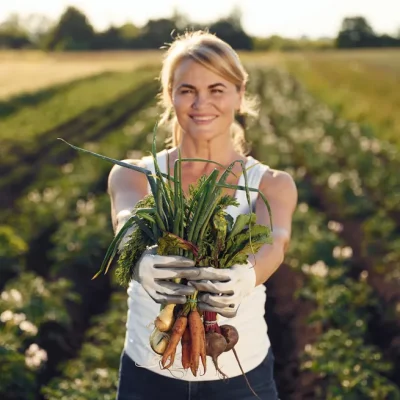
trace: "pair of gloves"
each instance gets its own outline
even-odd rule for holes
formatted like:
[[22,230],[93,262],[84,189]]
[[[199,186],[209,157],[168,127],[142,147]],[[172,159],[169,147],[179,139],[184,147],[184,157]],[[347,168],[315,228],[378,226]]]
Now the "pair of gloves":
[[[156,254],[156,246],[145,251],[135,267],[133,279],[140,283],[153,300],[160,304],[182,304],[186,303],[186,297],[198,290],[198,306],[200,310],[216,312],[225,317],[230,318],[235,316],[242,300],[254,289],[256,282],[255,269],[249,261],[247,265],[236,265],[226,269],[219,269],[211,267],[194,267],[194,261],[180,256],[162,256]],[[170,281],[177,278],[188,280],[188,286]]]

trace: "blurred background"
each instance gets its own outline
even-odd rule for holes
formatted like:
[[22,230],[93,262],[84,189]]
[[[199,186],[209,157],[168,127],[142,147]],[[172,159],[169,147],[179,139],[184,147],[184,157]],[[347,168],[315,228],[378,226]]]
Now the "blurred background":
[[[127,305],[125,289],[117,286],[112,272],[91,282],[113,237],[106,184],[111,165],[89,156],[80,155],[56,139],[60,137],[74,144],[115,158],[140,157],[150,150],[151,133],[160,111],[156,103],[162,47],[183,30],[207,28],[237,49],[250,75],[249,92],[260,99],[260,117],[244,122],[252,146],[251,155],[274,168],[291,172],[299,189],[299,204],[294,217],[292,243],[283,265],[267,283],[266,317],[276,358],[275,375],[282,399],[400,399],[400,2],[393,0],[375,2],[335,0],[263,3],[256,1],[148,1],[143,2],[49,1],[34,2],[21,0],[0,5],[0,398],[4,400],[115,399],[120,352],[124,341]],[[168,132],[160,129],[158,143],[160,149]]]

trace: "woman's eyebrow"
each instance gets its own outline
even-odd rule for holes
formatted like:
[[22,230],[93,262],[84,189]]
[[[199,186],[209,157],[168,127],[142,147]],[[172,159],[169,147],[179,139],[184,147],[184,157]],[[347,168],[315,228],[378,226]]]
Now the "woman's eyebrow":
[[[196,90],[196,87],[190,84],[184,83],[183,83],[179,85],[178,89],[184,88],[188,88],[191,89]],[[219,86],[222,86],[226,88],[226,87],[227,86],[220,82],[216,83],[215,83],[208,86],[209,89],[212,89]]]
[[226,88],[226,84],[225,86],[224,84],[219,82],[220,83],[216,83],[208,86],[210,87],[208,88],[212,89],[219,86],[222,86]]

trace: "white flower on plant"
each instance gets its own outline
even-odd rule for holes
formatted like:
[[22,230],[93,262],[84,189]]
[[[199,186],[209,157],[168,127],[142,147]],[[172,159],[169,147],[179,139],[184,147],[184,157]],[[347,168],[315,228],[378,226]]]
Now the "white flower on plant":
[[35,203],[39,203],[41,200],[41,194],[36,189],[28,194],[28,200],[31,202]]
[[309,207],[307,203],[302,202],[302,203],[299,204],[298,208],[301,213],[306,213],[308,211]]
[[3,291],[1,294],[1,296],[0,296],[2,300],[7,301],[9,300],[10,296],[8,292],[7,291]]
[[342,248],[342,256],[344,259],[348,259],[348,258],[352,257],[353,253],[353,251],[351,247],[350,246],[346,246]]
[[335,148],[334,143],[332,137],[328,136],[327,136],[323,138],[320,143],[320,148],[321,152],[328,154],[333,154],[335,150]]
[[22,296],[20,292],[16,289],[12,288],[9,293],[11,298],[17,303],[23,302],[22,301]]
[[2,312],[0,316],[0,320],[4,323],[5,323],[13,319],[14,314],[13,313],[11,310],[7,310],[3,312]]
[[366,278],[367,280],[369,274],[367,273],[369,272],[365,270],[361,272],[360,277],[361,281],[366,281]]
[[108,373],[107,369],[103,368],[98,368],[94,371],[102,378],[106,378],[108,377]]
[[15,313],[13,317],[13,322],[15,325],[19,325],[22,322],[26,320],[26,315],[22,313]]
[[20,329],[32,335],[36,335],[38,331],[38,329],[34,324],[29,321],[25,321],[27,320],[23,321],[19,324]]
[[304,349],[306,353],[310,353],[312,350],[312,345],[310,344],[306,344],[305,347],[305,349]]
[[56,188],[48,187],[44,189],[42,197],[43,201],[44,202],[48,203],[52,203],[58,196],[60,192],[60,189]]
[[337,246],[333,248],[333,257],[337,259],[348,259],[352,257],[353,253],[353,251],[351,247],[347,246],[343,247]]
[[328,179],[328,185],[330,189],[333,189],[337,187],[339,183],[343,181],[343,177],[342,173],[337,172],[331,174]]
[[327,276],[328,272],[328,268],[324,261],[320,260],[314,264],[310,266],[310,273],[314,275],[322,278]]
[[28,367],[32,369],[37,369],[43,362],[47,361],[47,352],[43,349],[42,349],[35,343],[34,343],[30,345],[30,347],[26,350],[25,355],[25,362]]
[[311,265],[305,264],[302,267],[302,271],[307,274],[309,275],[313,275],[317,277],[323,278],[327,276],[328,272],[328,267],[325,263],[324,261],[320,260],[316,262],[317,263]]
[[36,277],[34,281],[34,286],[37,293],[41,295],[44,295],[47,291],[44,284],[43,278],[39,277]]
[[334,232],[338,233],[342,232],[343,228],[343,225],[340,223],[332,220],[328,222],[328,229],[329,229]]
[[64,174],[68,174],[72,172],[74,168],[74,165],[71,163],[66,163],[68,164],[64,164],[61,168],[61,169]]
[[307,171],[305,167],[303,166],[298,168],[297,168],[296,172],[296,176],[300,178],[304,177]]

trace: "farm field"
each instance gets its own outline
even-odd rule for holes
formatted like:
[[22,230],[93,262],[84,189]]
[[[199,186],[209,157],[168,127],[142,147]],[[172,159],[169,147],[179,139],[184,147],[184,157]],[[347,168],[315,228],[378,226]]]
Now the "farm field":
[[400,95],[397,89],[400,84],[400,50],[394,50],[376,51],[331,52],[297,55],[285,57],[285,65],[313,94],[329,105],[345,118],[370,126],[374,131],[379,132],[379,136],[400,148]]
[[[242,55],[250,74],[249,91],[260,99],[260,117],[248,123],[248,138],[252,145],[251,155],[272,167],[290,172],[295,179],[299,194],[299,203],[294,219],[291,247],[282,266],[267,283],[266,317],[276,360],[275,374],[281,398],[292,400],[400,399],[400,132],[400,52],[370,51]],[[0,154],[0,356],[0,398],[5,400],[114,399],[126,320],[126,293],[116,283],[112,273],[92,281],[112,238],[109,200],[105,186],[111,164],[75,152],[56,139],[61,137],[74,144],[114,158],[139,157],[149,151],[152,129],[159,113],[156,102],[159,55],[155,53],[100,53],[76,55],[2,52],[0,56]],[[4,79],[1,69],[13,71],[20,79]],[[161,149],[167,131],[160,129],[157,144]]]

